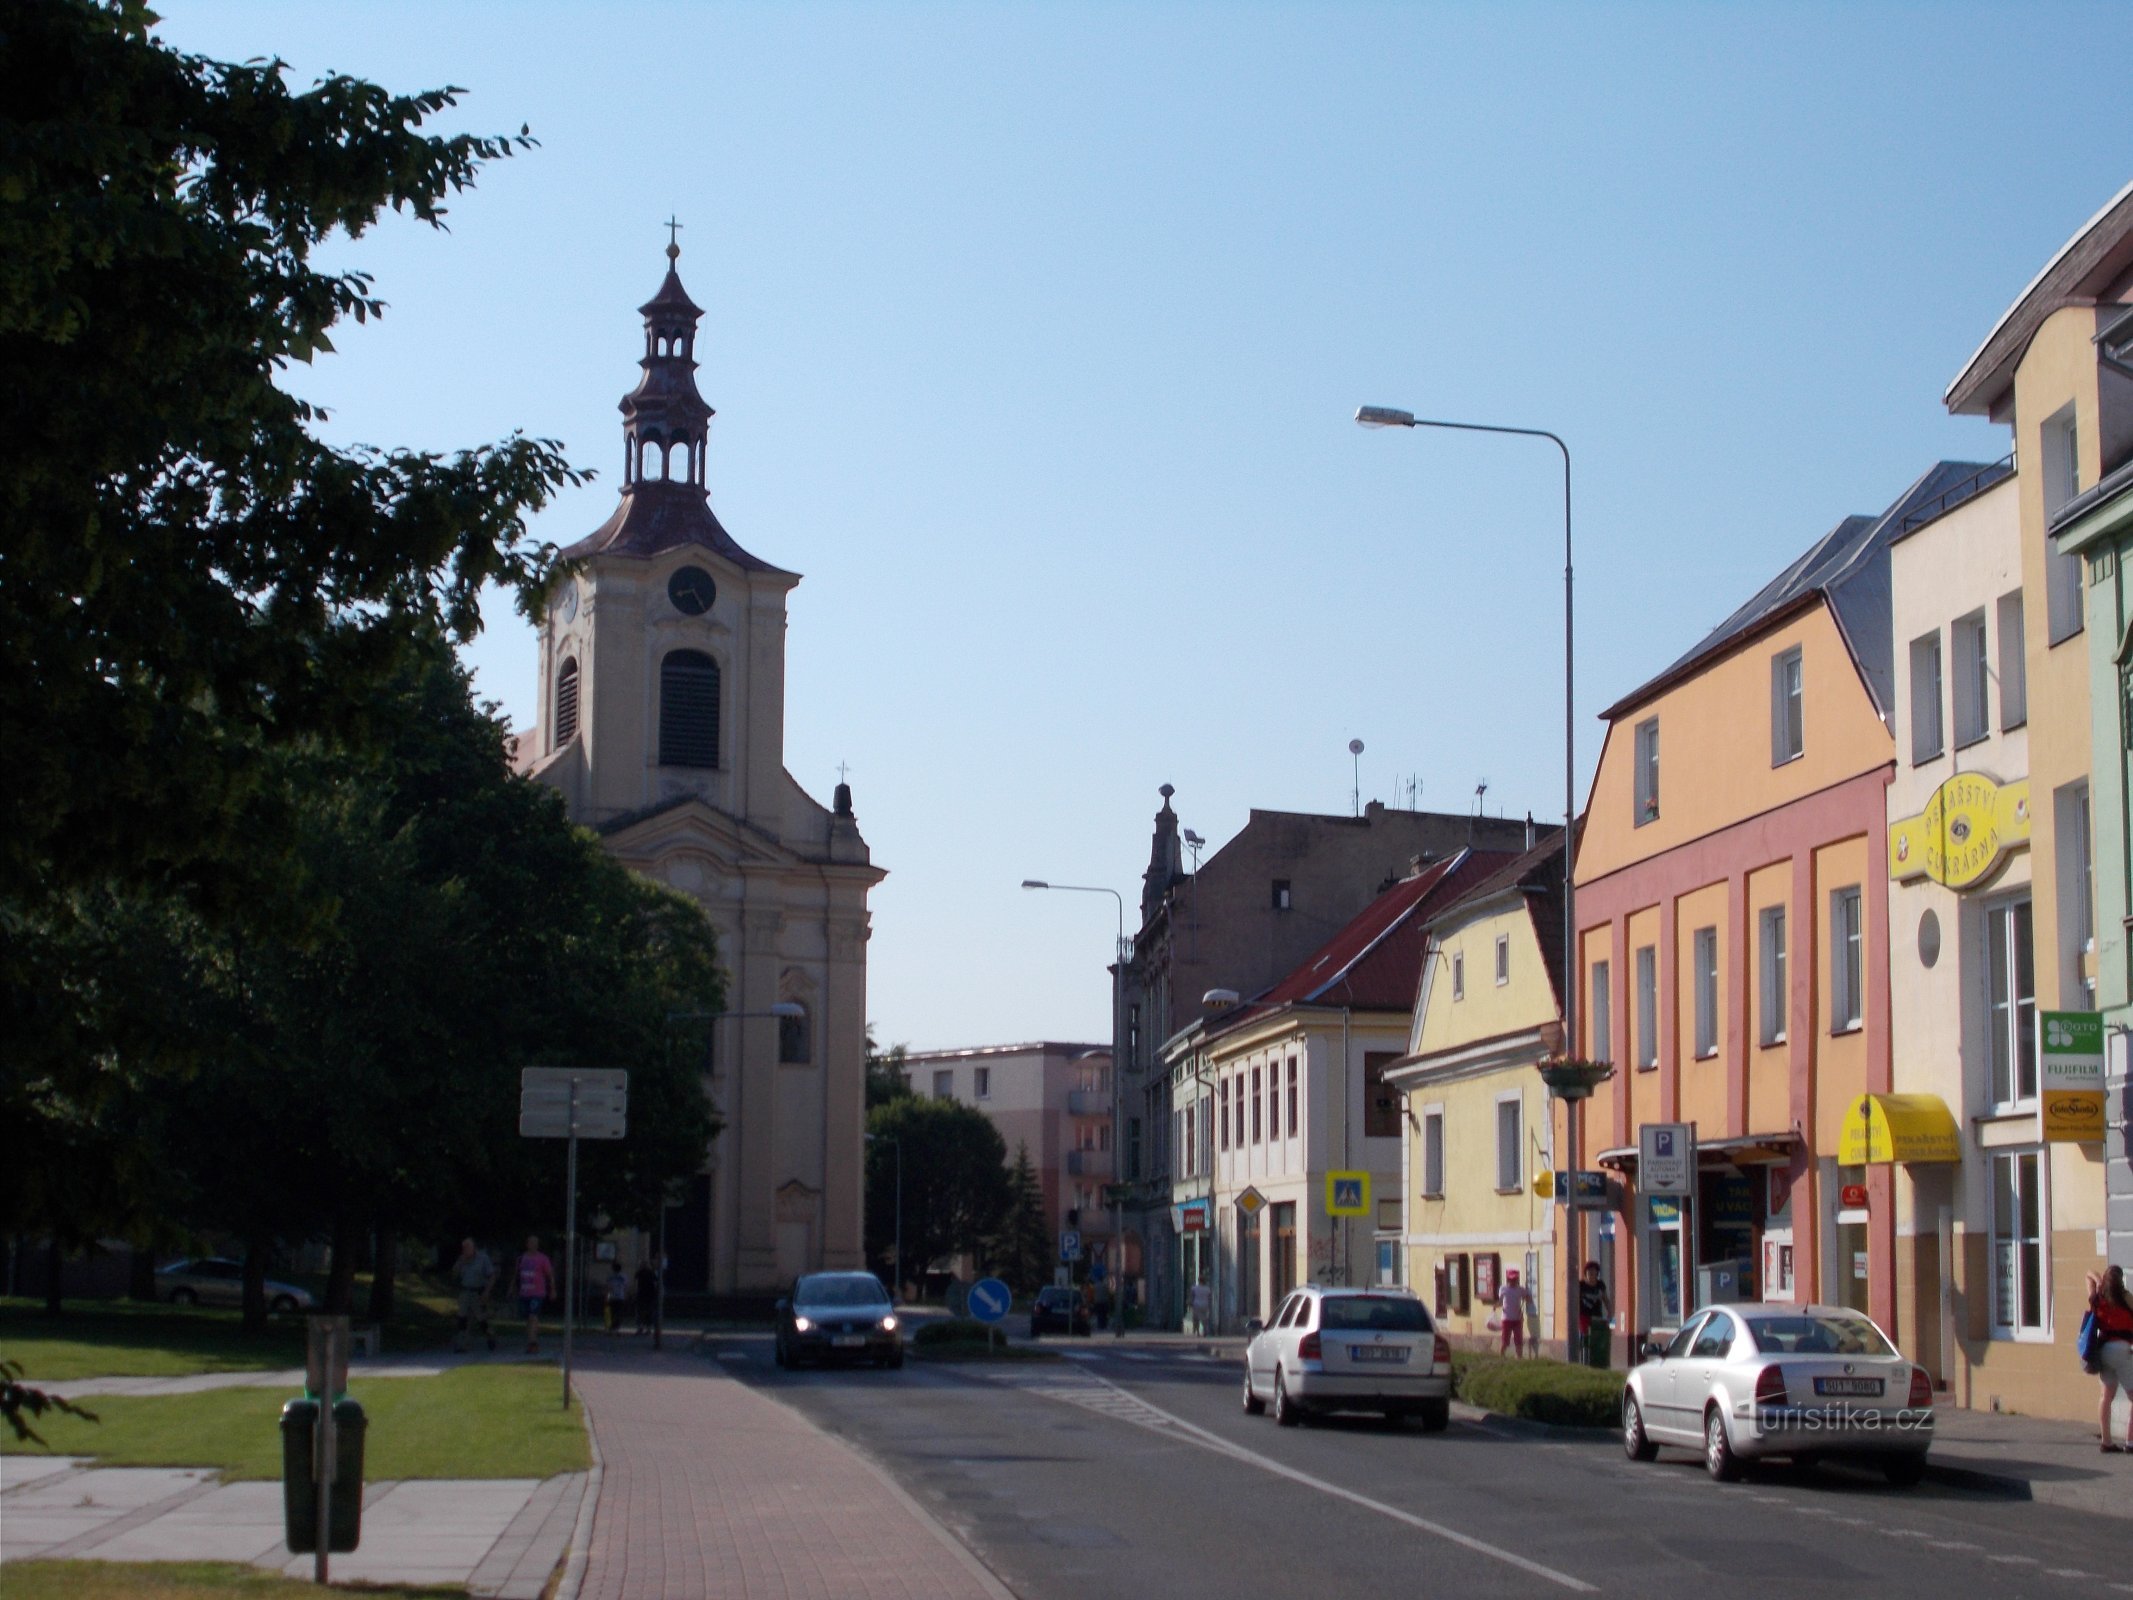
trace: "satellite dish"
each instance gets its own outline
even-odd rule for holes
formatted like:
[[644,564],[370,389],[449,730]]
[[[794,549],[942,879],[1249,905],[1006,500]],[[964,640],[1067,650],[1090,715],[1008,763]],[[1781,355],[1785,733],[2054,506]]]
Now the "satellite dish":
[[1364,750],[1365,746],[1360,739],[1350,739],[1348,746],[1349,754],[1359,756]]

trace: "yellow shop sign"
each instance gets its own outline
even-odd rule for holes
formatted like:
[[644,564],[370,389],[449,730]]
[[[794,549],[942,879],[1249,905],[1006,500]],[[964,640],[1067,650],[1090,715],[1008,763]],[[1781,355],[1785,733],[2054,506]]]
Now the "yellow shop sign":
[[1988,878],[2009,850],[2028,844],[2031,829],[2028,780],[2002,785],[1983,773],[1969,771],[1943,781],[1920,814],[1892,823],[1889,834],[1890,876],[1901,881],[1923,877],[1952,888],[1966,888]]

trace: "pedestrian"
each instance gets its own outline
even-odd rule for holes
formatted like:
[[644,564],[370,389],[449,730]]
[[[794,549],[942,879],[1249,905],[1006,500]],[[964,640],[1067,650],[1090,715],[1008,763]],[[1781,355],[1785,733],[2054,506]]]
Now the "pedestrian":
[[635,1306],[636,1332],[641,1333],[651,1331],[655,1323],[659,1290],[659,1276],[649,1258],[640,1264],[635,1275]]
[[1584,1364],[1601,1369],[1611,1368],[1612,1305],[1610,1289],[1603,1280],[1598,1261],[1587,1260],[1583,1265],[1578,1292],[1578,1318],[1582,1343],[1580,1355]]
[[516,1279],[520,1308],[526,1322],[527,1353],[539,1353],[539,1316],[545,1301],[555,1293],[555,1274],[552,1260],[540,1250],[538,1237],[529,1235],[524,1250],[518,1258]]
[[1533,1295],[1522,1283],[1519,1269],[1506,1270],[1504,1285],[1499,1295],[1498,1312],[1501,1325],[1500,1354],[1510,1351],[1514,1345],[1520,1358],[1526,1354],[1524,1327],[1527,1312],[1534,1307]]
[[2111,1413],[2119,1390],[2124,1389],[2133,1405],[2133,1297],[2129,1297],[2122,1265],[2113,1264],[2102,1274],[2088,1273],[2089,1310],[2095,1319],[2095,1346],[2092,1358],[2094,1370],[2102,1385],[2099,1418],[2102,1452],[2107,1453],[2133,1452],[2133,1410],[2129,1410],[2125,1444],[2115,1443],[2111,1436]]
[[629,1301],[630,1285],[618,1262],[612,1266],[607,1280],[604,1311],[606,1331],[611,1335],[620,1331],[624,1310]]
[[1195,1332],[1204,1335],[1208,1330],[1211,1297],[1209,1285],[1203,1281],[1190,1285],[1189,1297]]
[[493,1259],[470,1237],[462,1239],[459,1255],[452,1268],[452,1276],[457,1292],[457,1320],[453,1346],[456,1353],[467,1351],[470,1329],[477,1325],[491,1352],[497,1348],[491,1317],[492,1286],[496,1275]]
[[1099,1332],[1108,1331],[1108,1325],[1112,1312],[1112,1297],[1107,1281],[1098,1285],[1095,1293],[1094,1308],[1096,1327]]

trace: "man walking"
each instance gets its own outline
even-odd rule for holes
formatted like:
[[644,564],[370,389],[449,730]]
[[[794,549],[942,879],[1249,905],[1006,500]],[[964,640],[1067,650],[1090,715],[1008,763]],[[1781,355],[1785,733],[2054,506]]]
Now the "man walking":
[[652,1331],[655,1323],[660,1285],[658,1272],[648,1257],[639,1265],[634,1278],[636,1331],[641,1334]]
[[540,1250],[538,1236],[529,1236],[517,1264],[517,1289],[521,1312],[526,1320],[528,1353],[539,1353],[539,1315],[544,1303],[555,1291],[555,1272],[550,1258]]
[[477,1323],[490,1351],[497,1349],[491,1318],[491,1298],[496,1269],[490,1256],[469,1237],[462,1239],[459,1255],[451,1271],[458,1295],[456,1329],[453,1348],[457,1352],[466,1353],[470,1328]]
[[1583,1264],[1577,1307],[1580,1331],[1583,1336],[1580,1358],[1586,1364],[1603,1370],[1611,1366],[1612,1303],[1610,1291],[1602,1278],[1599,1262],[1587,1259]]

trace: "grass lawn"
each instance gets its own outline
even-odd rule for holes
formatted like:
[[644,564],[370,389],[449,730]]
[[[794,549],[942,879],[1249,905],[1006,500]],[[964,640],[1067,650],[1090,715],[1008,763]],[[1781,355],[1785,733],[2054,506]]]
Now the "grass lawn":
[[[20,1362],[30,1383],[110,1376],[174,1376],[208,1372],[275,1370],[304,1364],[304,1317],[272,1317],[263,1333],[246,1334],[236,1309],[173,1306],[122,1300],[71,1301],[57,1319],[46,1315],[41,1301],[0,1297],[0,1356]],[[388,1351],[432,1350],[450,1341],[454,1303],[440,1292],[403,1278],[394,1317],[383,1332]],[[367,1301],[367,1284],[358,1283],[357,1305]]]
[[[368,1413],[365,1472],[369,1479],[541,1477],[588,1468],[590,1456],[579,1406],[566,1415],[560,1405],[560,1375],[552,1365],[463,1366],[435,1377],[355,1379],[350,1391]],[[94,1456],[108,1466],[199,1466],[220,1468],[229,1479],[272,1480],[281,1476],[279,1410],[291,1393],[275,1388],[230,1388],[178,1395],[89,1397],[82,1402],[99,1421],[48,1414],[37,1423],[51,1453]],[[38,1447],[0,1436],[0,1453],[39,1453]],[[8,1600],[13,1600],[14,1566],[8,1567]]]
[[[287,1578],[249,1566],[220,1563],[150,1563],[75,1561],[30,1561],[6,1566],[6,1600],[205,1600],[209,1597],[239,1597],[243,1600],[303,1600],[320,1592],[308,1581]],[[464,1600],[466,1591],[459,1587],[335,1585],[336,1592],[343,1589],[379,1600]]]

